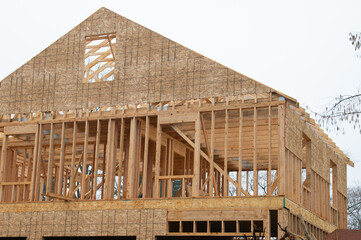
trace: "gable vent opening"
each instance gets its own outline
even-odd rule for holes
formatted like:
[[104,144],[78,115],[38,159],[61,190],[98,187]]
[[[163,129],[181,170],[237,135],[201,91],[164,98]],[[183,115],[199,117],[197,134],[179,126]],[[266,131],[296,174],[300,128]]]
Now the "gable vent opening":
[[92,36],[86,36],[85,41],[86,41],[85,48],[85,53],[84,62],[85,66],[84,71],[84,77],[83,82],[86,83],[108,81],[114,81],[115,57],[115,50],[116,36],[113,32],[109,34],[94,35]]

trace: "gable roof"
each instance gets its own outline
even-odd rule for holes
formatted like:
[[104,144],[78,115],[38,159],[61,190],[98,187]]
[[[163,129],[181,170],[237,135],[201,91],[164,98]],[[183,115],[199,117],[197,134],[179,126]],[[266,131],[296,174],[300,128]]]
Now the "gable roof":
[[[232,96],[238,95],[249,96],[266,96],[272,93],[276,93],[294,102],[296,100],[252,79],[203,56],[179,44],[117,14],[105,8],[101,8],[73,29],[7,77],[1,82],[0,95],[1,102],[0,109],[0,114],[20,113],[102,107],[189,99],[198,98]],[[94,83],[83,82],[84,75],[85,37],[108,33],[115,33],[116,39],[114,54],[115,60],[114,80]]]

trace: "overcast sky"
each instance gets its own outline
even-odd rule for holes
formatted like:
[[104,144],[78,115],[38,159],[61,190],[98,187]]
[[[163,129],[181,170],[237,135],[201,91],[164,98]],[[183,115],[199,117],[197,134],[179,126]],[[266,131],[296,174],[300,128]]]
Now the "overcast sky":
[[[59,1],[39,0],[1,1],[0,10],[0,44],[1,48],[0,61],[0,79],[4,78],[103,6],[220,63],[263,83],[298,100],[303,107],[307,106],[316,111],[322,111],[332,100],[336,96],[356,93],[361,87],[361,58],[356,57],[351,44],[347,39],[350,31],[361,31],[361,1],[338,0],[298,1],[287,0],[283,1],[270,0],[260,1],[222,0],[217,1],[207,0],[158,1],[118,0],[63,0]],[[348,185],[352,186],[361,184],[361,135],[349,128],[344,135],[329,133],[329,135],[336,143],[355,163],[355,168],[348,167]]]

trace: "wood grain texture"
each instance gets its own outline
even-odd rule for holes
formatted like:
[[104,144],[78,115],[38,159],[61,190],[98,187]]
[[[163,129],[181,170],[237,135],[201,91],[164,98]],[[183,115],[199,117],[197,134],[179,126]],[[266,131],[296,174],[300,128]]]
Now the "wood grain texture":
[[[92,15],[3,80],[0,92],[0,114],[20,113],[102,107],[176,100],[217,96],[240,95],[268,93],[274,90],[199,54],[175,42],[125,18],[105,8],[101,8]],[[113,44],[115,59],[114,80],[89,83],[84,82],[84,63],[86,44],[86,37],[109,33],[115,33],[117,42]]]

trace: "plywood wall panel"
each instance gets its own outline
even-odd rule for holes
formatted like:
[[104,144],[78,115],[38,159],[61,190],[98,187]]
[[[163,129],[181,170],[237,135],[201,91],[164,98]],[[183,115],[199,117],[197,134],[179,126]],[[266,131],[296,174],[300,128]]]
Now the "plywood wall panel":
[[330,161],[334,162],[337,166],[337,190],[346,195],[347,191],[346,164],[341,157],[336,154],[335,151],[330,148],[327,143],[320,138],[320,134],[313,130],[312,126],[304,121],[299,114],[295,113],[295,109],[287,108],[286,115],[286,148],[288,149],[299,158],[302,159],[302,134],[304,134],[310,139],[311,143],[311,169],[315,172],[327,182],[330,182]]
[[[179,100],[191,98],[199,98],[240,94],[250,94],[273,91],[273,90],[225,67],[166,38],[105,8],[102,8],[88,18],[2,81],[0,93],[1,99],[0,114],[20,113],[102,107],[110,105],[115,106],[152,102]],[[114,81],[100,84],[92,83],[96,88],[83,82],[84,67],[85,37],[104,33],[116,33],[116,41],[114,49],[116,62]]]

